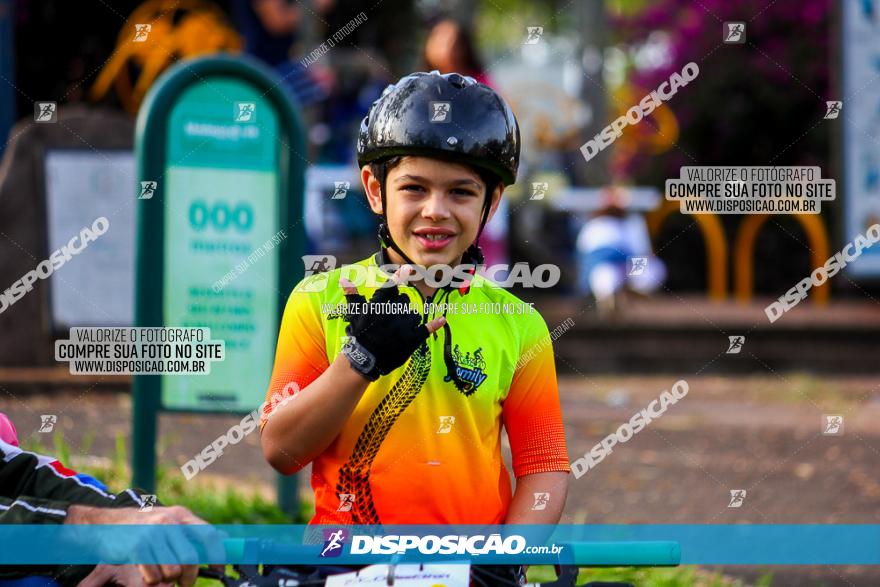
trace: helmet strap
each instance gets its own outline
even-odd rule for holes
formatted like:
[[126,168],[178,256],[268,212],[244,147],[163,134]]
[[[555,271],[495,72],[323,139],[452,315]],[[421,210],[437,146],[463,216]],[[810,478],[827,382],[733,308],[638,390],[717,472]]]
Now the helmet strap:
[[388,224],[386,211],[387,207],[386,193],[387,161],[379,161],[378,165],[381,202],[382,206],[381,221],[378,232],[379,241],[381,246],[392,249],[402,257],[405,263],[412,265],[417,265],[403,251],[392,238]]
[[479,245],[479,240],[488,221],[488,217],[491,206],[491,194],[488,194],[488,187],[482,211],[480,223],[477,236],[474,242],[464,253],[462,263],[470,263],[479,266],[483,265],[484,261],[484,256]]

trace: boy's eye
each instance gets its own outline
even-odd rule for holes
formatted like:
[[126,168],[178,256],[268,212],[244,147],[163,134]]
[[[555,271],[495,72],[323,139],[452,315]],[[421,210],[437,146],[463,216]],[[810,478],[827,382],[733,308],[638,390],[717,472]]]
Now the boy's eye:
[[[478,194],[473,190],[465,188],[452,188],[451,193],[455,195],[470,196],[477,196]],[[426,190],[423,186],[416,184],[408,184],[399,188],[403,191],[419,192],[423,192]]]

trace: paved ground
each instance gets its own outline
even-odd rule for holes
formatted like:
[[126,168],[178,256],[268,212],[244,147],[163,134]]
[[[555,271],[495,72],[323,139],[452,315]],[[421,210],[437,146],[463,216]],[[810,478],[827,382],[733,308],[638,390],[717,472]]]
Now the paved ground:
[[[651,326],[663,329],[690,327],[735,328],[744,331],[757,327],[766,327],[769,323],[765,309],[775,299],[760,297],[744,302],[729,300],[717,302],[708,299],[703,295],[670,293],[669,295],[648,297],[634,295],[626,298],[620,313],[610,323],[616,326]],[[814,328],[831,326],[858,331],[863,329],[880,327],[880,303],[866,291],[862,295],[851,298],[834,298],[832,303],[821,305],[809,300],[799,303],[772,324],[777,328],[808,330]],[[571,315],[581,327],[609,324],[609,319],[600,319],[595,310],[595,304],[592,300],[549,295],[534,298],[535,304],[548,323],[558,323]]]
[[[785,374],[758,377],[689,377],[689,395],[580,479],[572,478],[563,522],[576,523],[829,523],[880,524],[880,377],[822,378]],[[0,410],[12,416],[23,436],[38,437],[39,414],[54,413],[72,446],[77,448],[87,432],[95,435],[88,455],[112,456],[115,435],[130,436],[131,404],[126,394],[99,390],[27,395],[19,388],[13,393],[0,386]],[[675,377],[562,376],[561,393],[571,459],[577,458],[675,382]],[[204,418],[187,415],[163,415],[160,424],[164,462],[182,464],[237,420],[233,417]],[[261,457],[256,433],[218,459],[198,480],[218,480],[271,493],[273,475]],[[880,586],[880,567],[776,567],[776,586],[805,585]],[[844,415],[844,433],[840,436],[822,435],[823,413]],[[730,489],[747,489],[747,497],[741,508],[728,508]],[[727,567],[724,572],[746,578],[756,577],[762,570],[745,567]]]

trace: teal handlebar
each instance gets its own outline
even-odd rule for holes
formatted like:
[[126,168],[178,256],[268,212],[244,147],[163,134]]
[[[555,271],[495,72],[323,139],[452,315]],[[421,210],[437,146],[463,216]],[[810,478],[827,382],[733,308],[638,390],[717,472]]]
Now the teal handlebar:
[[651,567],[678,566],[681,560],[681,548],[679,543],[671,541],[641,541],[637,542],[578,542],[565,544],[562,557],[564,563],[588,567],[601,567],[605,566],[626,567],[651,566]]

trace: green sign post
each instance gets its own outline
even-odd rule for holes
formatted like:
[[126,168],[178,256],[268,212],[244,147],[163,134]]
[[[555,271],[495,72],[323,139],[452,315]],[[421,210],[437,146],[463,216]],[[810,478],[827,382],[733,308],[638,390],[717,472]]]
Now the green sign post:
[[[262,403],[271,372],[277,333],[286,298],[304,270],[295,260],[304,253],[303,201],[305,140],[300,117],[282,88],[282,81],[257,62],[243,58],[213,57],[183,62],[170,69],[152,87],[139,112],[136,130],[136,151],[139,187],[138,197],[135,306],[136,326],[210,327],[211,338],[225,341],[226,358],[213,364],[209,375],[173,374],[135,377],[133,392],[133,483],[149,492],[155,489],[157,417],[160,411],[248,414]],[[291,515],[297,510],[295,479],[279,478],[279,505]]]

